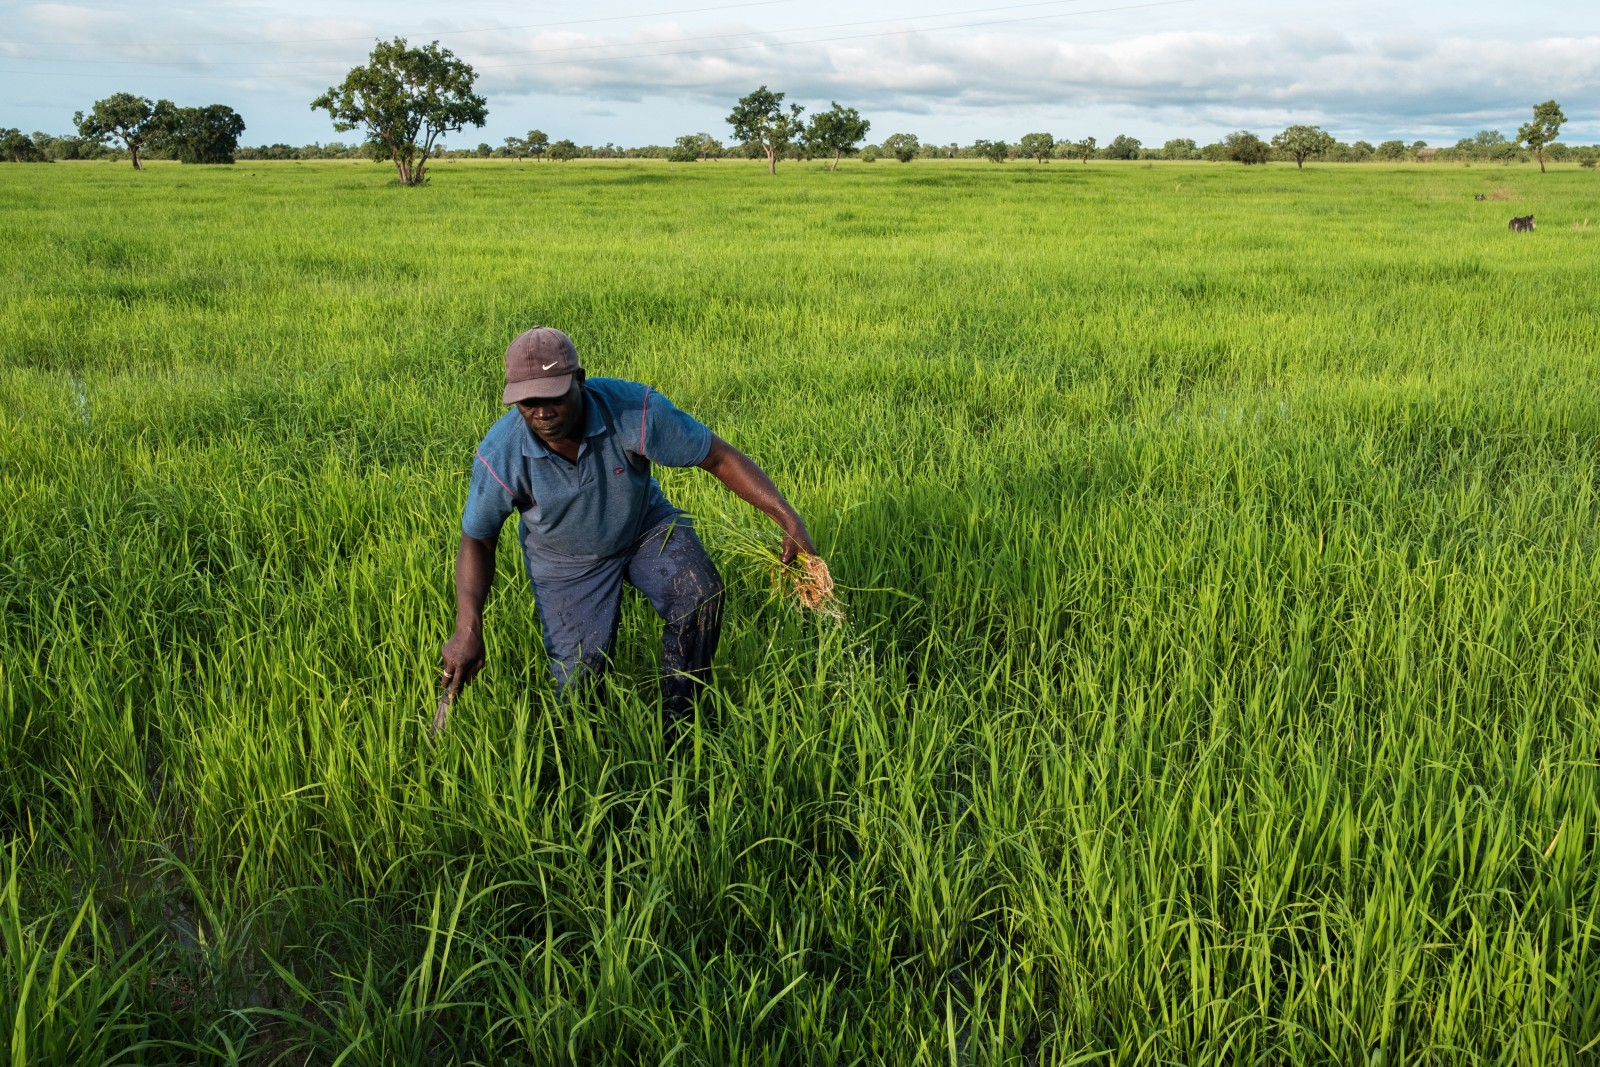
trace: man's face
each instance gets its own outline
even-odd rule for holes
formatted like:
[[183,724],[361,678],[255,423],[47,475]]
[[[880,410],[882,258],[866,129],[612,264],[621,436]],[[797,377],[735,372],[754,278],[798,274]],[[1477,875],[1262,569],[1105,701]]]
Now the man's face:
[[584,375],[580,369],[575,375],[565,396],[553,399],[532,399],[518,402],[515,407],[531,431],[542,440],[548,442],[575,439],[583,424],[584,407],[582,382]]

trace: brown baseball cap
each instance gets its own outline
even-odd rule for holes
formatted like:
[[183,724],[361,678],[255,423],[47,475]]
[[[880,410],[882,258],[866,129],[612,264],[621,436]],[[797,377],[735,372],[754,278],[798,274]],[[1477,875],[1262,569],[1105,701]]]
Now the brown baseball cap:
[[550,327],[536,326],[515,338],[506,350],[506,385],[502,399],[506,405],[532,399],[556,399],[568,392],[574,373],[580,368],[573,341],[563,331]]

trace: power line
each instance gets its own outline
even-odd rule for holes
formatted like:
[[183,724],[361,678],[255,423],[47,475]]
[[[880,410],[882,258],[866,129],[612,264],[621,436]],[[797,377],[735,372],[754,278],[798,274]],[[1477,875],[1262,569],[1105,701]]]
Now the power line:
[[[711,12],[794,3],[799,0],[749,0],[745,2],[714,6],[582,19],[548,23],[438,31],[421,31],[390,35],[404,38],[502,32],[527,29],[538,29],[669,16],[683,14]],[[370,33],[356,36],[340,37],[238,41],[158,42],[117,42],[130,47],[246,47],[255,48],[265,45],[334,43],[358,40],[373,40],[377,35]],[[0,41],[0,45],[52,47],[84,47],[84,42]]]
[[[878,24],[891,20],[876,18],[867,20],[796,27],[766,31],[744,31],[651,41],[635,42],[632,46],[690,43],[698,41],[753,36],[762,34],[803,33],[829,29]],[[1080,3],[1084,0],[1037,0],[1032,2],[905,16],[899,21],[956,17],[964,15],[1061,5],[1067,3]],[[630,45],[597,44],[554,48],[526,49],[473,53],[478,57],[507,55],[544,54],[623,47]],[[483,69],[497,69],[505,65],[489,65]]]
[[[809,44],[859,40],[1034,22],[1088,15],[1174,6],[1193,3],[1198,0],[1157,0],[1153,2],[1074,11],[1009,19],[987,20],[949,26],[917,27],[872,33],[839,35],[795,41],[763,41],[725,47],[642,53],[620,56],[606,56],[523,64],[499,64],[480,67],[479,71],[509,70],[530,67],[585,65],[629,61],[642,59],[715,54],[762,48],[783,48]],[[258,74],[202,75],[162,74],[164,78],[217,81],[225,78],[262,77]],[[82,77],[72,73],[0,69],[0,73],[26,75],[32,77]],[[625,45],[587,47],[630,47]],[[331,58],[328,63],[342,63]]]
[[[472,59],[497,56],[558,54],[630,47],[644,47],[758,36],[766,34],[806,33],[823,30],[879,24],[890,20],[876,18],[839,23],[820,24],[771,30],[749,30],[647,41],[593,44],[483,52],[461,53],[461,58]],[[936,19],[1084,2],[1082,0],[1034,0],[1028,2],[904,16],[901,21]],[[28,57],[9,57],[20,61],[90,65],[147,66],[160,60],[38,59]],[[323,58],[274,61],[273,66],[336,64],[347,60]],[[253,64],[261,61],[231,61],[211,61],[210,65],[220,66]],[[198,64],[206,64],[206,60],[192,60]],[[495,64],[483,69],[495,69]]]

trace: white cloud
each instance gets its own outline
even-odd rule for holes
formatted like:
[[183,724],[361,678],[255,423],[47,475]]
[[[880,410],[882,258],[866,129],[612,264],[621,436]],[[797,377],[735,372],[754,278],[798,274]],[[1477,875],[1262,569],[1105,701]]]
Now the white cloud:
[[[1099,22],[1067,19],[927,31],[927,18],[829,27],[862,19],[859,10],[806,4],[770,16],[783,30],[765,31],[726,12],[695,20],[613,21],[538,29],[459,32],[431,6],[403,18],[414,42],[436,36],[475,65],[493,113],[513,114],[528,100],[573,100],[570,115],[588,117],[603,137],[607,120],[646,109],[663,133],[684,124],[675,114],[703,116],[763,83],[813,107],[829,100],[954,128],[1062,121],[1081,127],[1095,117],[1176,133],[1306,121],[1361,135],[1474,128],[1510,122],[1539,100],[1556,97],[1573,119],[1568,132],[1600,136],[1600,36],[1514,38],[1461,24],[1454,36],[1418,31],[1396,18],[1366,30],[1296,17],[1260,27],[1209,19],[1222,29],[1127,29],[1141,22],[1172,26],[1181,7],[1107,15]],[[157,21],[119,5],[38,4],[19,9],[0,64],[66,81],[76,71],[95,87],[111,80],[149,95],[225,98],[233,91],[257,101],[281,100],[282,113],[316,136],[305,102],[361,59],[388,19],[350,16],[346,6],[331,0],[325,10],[278,9],[270,18],[251,20],[253,9],[167,10]],[[12,96],[38,82],[0,77],[0,96]]]
[[478,60],[484,86],[499,94],[541,92],[626,97],[668,94],[726,100],[763,82],[802,100],[834,99],[913,114],[949,109],[1063,105],[1176,109],[1238,125],[1245,116],[1264,122],[1294,119],[1347,125],[1407,119],[1448,126],[1526,108],[1539,99],[1594,100],[1600,93],[1600,37],[1548,38],[1515,45],[1459,38],[1425,39],[1395,34],[1358,37],[1303,24],[1256,34],[1160,31],[1097,44],[1042,40],[1014,32],[935,33],[789,46],[773,43],[714,54],[651,56],[650,52],[696,49],[696,45],[671,43],[679,27],[621,36],[535,34],[524,39],[524,48],[544,50],[545,63],[511,55]]

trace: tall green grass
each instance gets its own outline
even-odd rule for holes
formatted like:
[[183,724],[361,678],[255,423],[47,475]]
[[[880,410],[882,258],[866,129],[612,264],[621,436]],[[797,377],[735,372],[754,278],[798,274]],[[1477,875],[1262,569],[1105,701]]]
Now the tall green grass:
[[[1600,476],[1593,296],[1600,183],[1578,170],[914,164],[845,167],[599,164],[441,165],[427,189],[398,190],[371,164],[0,168],[0,935],[0,1020],[19,1063],[1257,1063],[1580,1064],[1599,1055]],[[732,595],[713,689],[689,738],[665,754],[654,705],[655,620],[630,598],[607,699],[577,706],[555,701],[515,544],[505,539],[487,629],[491,661],[436,747],[425,739],[471,448],[495,416],[503,345],[534,322],[567,329],[592,373],[645,379],[761,461],[807,518],[850,602],[844,625],[807,618],[776,597],[748,547],[762,523],[700,471],[662,472],[669,496],[696,513]],[[1532,211],[1539,232],[1510,236],[1505,219]]]

